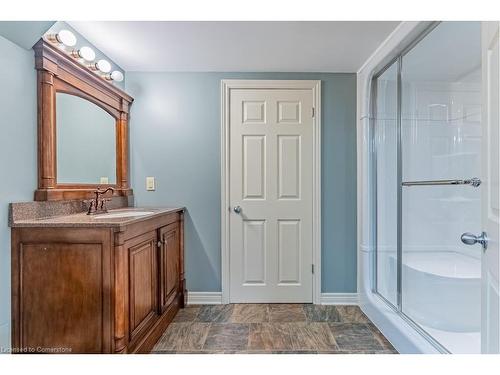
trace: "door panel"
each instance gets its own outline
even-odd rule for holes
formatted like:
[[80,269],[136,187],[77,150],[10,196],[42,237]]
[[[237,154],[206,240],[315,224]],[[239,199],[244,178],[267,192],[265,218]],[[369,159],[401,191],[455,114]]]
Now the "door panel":
[[260,136],[251,135],[247,136],[243,136],[243,195],[244,199],[265,199],[266,181],[266,175],[265,171],[266,163],[266,155],[265,136]]
[[243,269],[243,281],[244,285],[266,285],[266,279],[266,220],[243,220],[243,250],[244,254]]
[[231,89],[229,130],[230,136],[230,196],[231,210],[236,206],[241,206],[241,213],[230,212],[230,302],[312,302],[312,169],[313,165],[312,144],[313,127],[312,114],[312,91],[308,90]]
[[300,199],[301,165],[301,140],[300,136],[294,135],[278,135],[278,181],[279,185],[278,190],[278,199]]
[[160,262],[160,312],[163,312],[168,307],[175,297],[179,289],[180,277],[180,236],[178,223],[174,223],[160,229],[160,238],[161,242],[159,262]]
[[156,250],[156,232],[152,231],[125,244],[128,249],[129,257],[129,276],[130,326],[130,334],[132,340],[146,331],[153,322],[157,316],[157,278],[156,267],[157,263]]
[[297,124],[297,125],[301,123],[301,108],[302,104],[301,101],[278,101],[278,123],[281,124],[285,123],[292,124]]
[[484,134],[482,147],[483,155],[483,181],[482,208],[482,225],[489,238],[488,248],[482,254],[482,289],[481,348],[483,353],[500,353],[500,317],[499,278],[500,262],[499,253],[500,201],[499,178],[500,173],[499,152],[500,141],[499,130],[500,125],[499,112],[500,98],[499,94],[500,84],[500,57],[499,22],[482,22],[482,41],[483,117],[483,130]]
[[279,285],[290,284],[294,284],[299,285],[301,280],[301,276],[300,272],[301,268],[300,262],[301,258],[301,244],[300,237],[301,235],[300,220],[280,219],[278,221],[278,279]]
[[266,101],[246,101],[246,100],[242,102],[243,106],[242,117],[242,124],[266,124]]

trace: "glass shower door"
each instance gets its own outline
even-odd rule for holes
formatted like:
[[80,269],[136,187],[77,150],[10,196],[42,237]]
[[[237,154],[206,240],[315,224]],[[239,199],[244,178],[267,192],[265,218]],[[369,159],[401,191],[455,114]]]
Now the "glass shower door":
[[442,22],[402,58],[401,73],[401,176],[402,180],[401,211],[401,310],[443,347],[454,353],[480,352],[480,320],[481,246],[467,246],[460,241],[464,232],[481,233],[481,187],[472,179],[481,177],[481,62],[479,22]]

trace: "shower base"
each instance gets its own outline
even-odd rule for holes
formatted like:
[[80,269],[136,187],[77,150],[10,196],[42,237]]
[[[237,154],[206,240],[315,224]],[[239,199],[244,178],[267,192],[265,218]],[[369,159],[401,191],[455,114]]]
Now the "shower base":
[[[402,311],[421,326],[440,331],[455,333],[472,333],[480,331],[481,279],[481,264],[479,259],[458,252],[448,251],[431,252],[427,251],[403,252],[402,277]],[[392,268],[395,269],[396,258],[391,256]]]

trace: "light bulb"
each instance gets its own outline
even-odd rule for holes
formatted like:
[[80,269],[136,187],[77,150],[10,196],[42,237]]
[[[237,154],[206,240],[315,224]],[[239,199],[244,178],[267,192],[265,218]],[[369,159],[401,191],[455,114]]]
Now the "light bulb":
[[59,43],[65,46],[70,47],[75,46],[77,40],[75,36],[71,31],[65,29],[61,30],[56,34],[52,34],[47,36],[50,41]]
[[78,50],[74,49],[71,53],[71,55],[75,58],[80,58],[88,62],[92,62],[95,58],[96,57],[95,53],[90,47],[86,46],[85,46],[83,47],[82,47]]
[[111,65],[107,60],[101,59],[100,61],[99,59],[95,65],[97,69],[104,73],[109,73],[111,70]]
[[113,71],[110,75],[111,80],[118,82],[122,82],[124,78],[124,76],[122,72],[118,71]]
[[86,61],[90,62],[93,61],[96,57],[96,55],[92,48],[91,48],[87,46],[83,46],[85,47],[81,47],[78,51],[78,55]]

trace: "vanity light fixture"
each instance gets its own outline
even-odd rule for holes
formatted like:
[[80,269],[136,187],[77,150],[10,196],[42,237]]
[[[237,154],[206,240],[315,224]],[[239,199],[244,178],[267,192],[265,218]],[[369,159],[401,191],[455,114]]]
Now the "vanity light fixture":
[[118,71],[114,71],[110,73],[105,75],[105,79],[111,81],[122,82],[124,78],[124,76],[122,72]]
[[77,40],[75,36],[71,31],[64,29],[56,33],[47,35],[47,39],[52,42],[60,44],[67,47],[72,47],[76,45]]
[[74,49],[71,53],[71,55],[75,58],[80,58],[88,62],[91,62],[95,60],[96,56],[96,55],[92,48],[91,48],[87,46],[84,46],[79,49]]
[[[112,66],[110,62],[104,59],[99,59],[98,61],[94,62],[96,55],[95,51],[89,46],[81,46],[83,47],[70,49],[64,52],[76,59],[83,64],[89,69],[93,71],[103,78],[109,81],[115,81],[119,82],[123,81],[124,77],[123,73],[118,70],[111,72]],[[76,45],[77,39],[73,32],[66,29],[62,29],[56,33],[46,34],[45,38],[49,41],[57,45],[60,49],[64,50],[68,47],[73,47]]]

